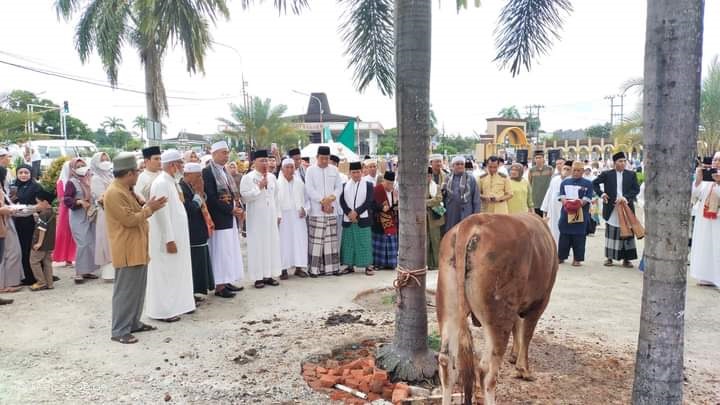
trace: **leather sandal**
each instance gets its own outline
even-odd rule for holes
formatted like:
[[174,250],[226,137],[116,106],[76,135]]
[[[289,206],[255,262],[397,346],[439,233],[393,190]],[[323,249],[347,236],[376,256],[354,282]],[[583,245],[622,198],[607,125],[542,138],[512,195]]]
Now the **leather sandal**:
[[137,329],[133,330],[131,330],[131,333],[136,333],[147,332],[157,330],[157,327],[143,323],[141,323],[141,327]]
[[374,272],[372,268],[366,268],[365,271],[365,275],[368,276],[374,276]]
[[607,267],[615,266],[614,265],[613,260],[609,259],[605,261],[603,265]]
[[126,334],[126,335],[118,337],[111,337],[111,340],[122,344],[133,344],[138,342],[138,339],[131,334]]

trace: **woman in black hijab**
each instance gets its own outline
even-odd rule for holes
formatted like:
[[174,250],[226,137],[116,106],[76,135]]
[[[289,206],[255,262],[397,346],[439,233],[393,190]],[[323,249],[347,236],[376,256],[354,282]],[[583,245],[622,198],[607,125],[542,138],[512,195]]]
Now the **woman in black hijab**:
[[[33,275],[29,260],[33,236],[35,225],[35,221],[32,215],[26,216],[15,216],[14,221],[21,247],[24,278],[20,283],[24,285],[31,285],[37,281]],[[11,195],[11,199],[15,204],[35,205],[37,196],[42,187],[32,178],[32,168],[27,165],[20,165],[17,170],[17,177],[14,183],[15,189]]]

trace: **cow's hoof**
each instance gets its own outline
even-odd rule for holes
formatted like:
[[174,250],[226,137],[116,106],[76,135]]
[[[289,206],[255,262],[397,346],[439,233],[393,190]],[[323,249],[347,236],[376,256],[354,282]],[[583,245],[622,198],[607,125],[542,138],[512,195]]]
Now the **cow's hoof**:
[[514,364],[516,364],[517,360],[517,355],[515,354],[510,354],[508,358],[509,363]]
[[516,378],[521,379],[525,381],[535,381],[535,378],[530,371],[524,370],[516,370]]

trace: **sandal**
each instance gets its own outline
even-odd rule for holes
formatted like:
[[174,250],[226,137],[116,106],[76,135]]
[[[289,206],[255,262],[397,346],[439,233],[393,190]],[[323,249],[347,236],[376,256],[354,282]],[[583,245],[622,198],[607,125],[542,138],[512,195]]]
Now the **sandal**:
[[609,259],[605,261],[603,265],[607,267],[611,267],[615,265],[614,264],[612,260],[610,259]]
[[82,277],[84,279],[98,279],[99,277],[97,275],[91,274],[83,274]]
[[264,284],[263,280],[257,280],[256,282],[255,280],[254,287],[257,289],[264,288],[265,286],[265,282]]
[[581,266],[581,262],[577,261],[573,261],[571,265],[575,267],[579,267]]
[[36,291],[44,290],[48,289],[48,286],[44,285],[42,286],[36,283],[29,287],[31,291],[35,292]]
[[138,329],[132,330],[131,333],[136,333],[147,332],[157,330],[157,327],[152,326],[147,324],[141,323],[141,327]]
[[159,319],[159,321],[165,322],[167,323],[171,323],[179,321],[181,318],[178,316],[174,316],[172,317],[163,319]]
[[629,261],[623,261],[622,266],[622,267],[629,268],[634,268],[633,264]]
[[138,342],[138,339],[131,334],[129,334],[119,337],[111,337],[111,340],[122,344],[133,344]]
[[368,276],[374,276],[374,272],[373,269],[369,268],[366,268],[365,271],[365,275]]
[[85,281],[85,279],[81,277],[75,277],[74,280],[75,284],[83,284]]

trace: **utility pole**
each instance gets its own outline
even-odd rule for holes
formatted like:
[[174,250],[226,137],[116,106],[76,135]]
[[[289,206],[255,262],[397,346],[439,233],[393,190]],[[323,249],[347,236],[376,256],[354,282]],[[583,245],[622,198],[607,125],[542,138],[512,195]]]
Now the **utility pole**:
[[535,105],[528,105],[525,107],[528,115],[528,119],[536,119],[538,124],[537,127],[532,128],[531,137],[536,144],[539,139],[539,132],[540,114],[540,110],[546,107],[543,105],[533,104]]
[[[624,118],[623,113],[623,103],[625,95],[623,91],[623,94],[619,95],[614,95],[606,96],[603,98],[610,101],[610,120],[611,128],[615,126],[616,124],[619,125],[621,124]],[[615,99],[620,99],[619,103],[615,103]]]
[[[244,78],[244,73],[241,77],[242,83],[242,93],[244,110],[245,114],[252,116],[252,113],[248,110],[252,107],[252,102],[246,88],[248,86],[248,82]],[[245,147],[245,152],[249,155],[252,148],[252,141],[250,132],[245,124],[243,122],[243,129],[246,133],[247,137],[247,141]]]

